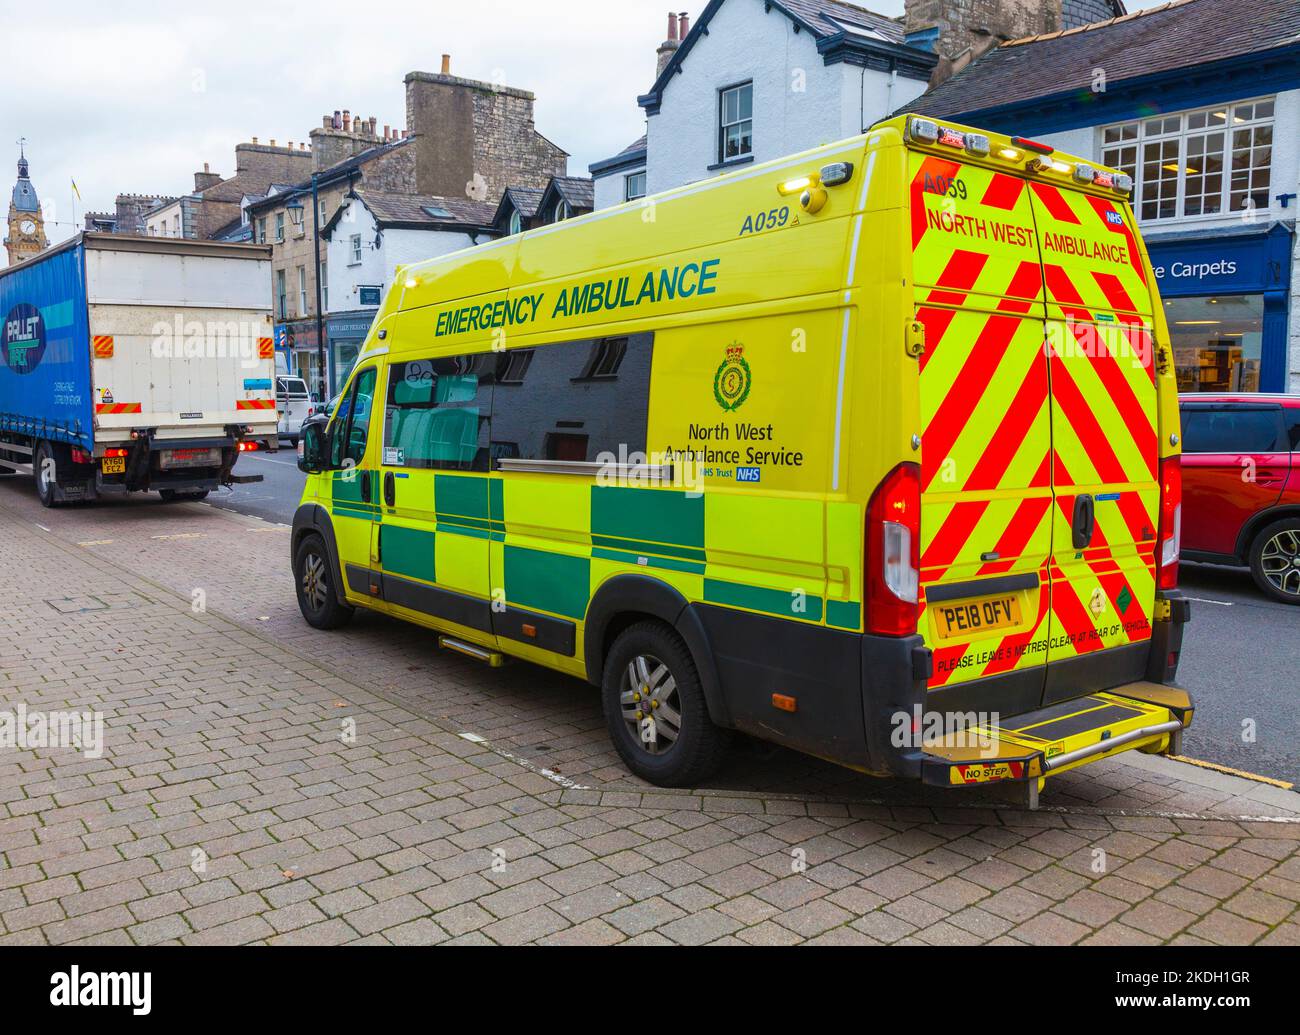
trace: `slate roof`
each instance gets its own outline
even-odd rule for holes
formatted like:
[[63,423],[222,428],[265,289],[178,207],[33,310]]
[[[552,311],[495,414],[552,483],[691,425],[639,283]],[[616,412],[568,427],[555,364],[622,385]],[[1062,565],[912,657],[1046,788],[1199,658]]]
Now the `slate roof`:
[[[369,148],[343,161],[320,171],[317,178],[318,187],[346,177],[357,170],[360,166],[394,149],[408,145],[415,138],[406,137]],[[252,210],[270,207],[277,201],[288,200],[288,196],[294,193],[310,192],[312,181],[308,180],[292,185],[274,184],[268,185],[268,191],[272,187],[280,188],[274,192],[267,194],[259,200],[250,202],[248,208]]]
[[545,191],[541,188],[509,187],[503,195],[501,204],[497,210],[497,218],[501,215],[502,208],[508,199],[510,203],[523,219],[530,219],[535,216]]
[[598,178],[602,175],[621,170],[645,160],[647,151],[647,135],[642,136],[619,152],[611,157],[592,163],[589,167],[589,171],[593,176]]
[[834,0],[779,0],[774,6],[783,7],[821,39],[842,31],[836,21],[872,30],[889,42],[900,44],[904,42],[904,28],[900,22],[858,6]]
[[590,212],[594,207],[594,184],[592,179],[576,177],[557,177],[552,178],[543,197],[553,191],[557,193],[567,202],[571,209],[581,209]]
[[[363,202],[381,228],[426,229],[484,229],[491,228],[496,209],[493,205],[468,199],[380,192],[362,189],[353,194]],[[343,210],[342,205],[325,227],[326,235],[337,223]],[[451,216],[441,217],[430,213],[425,209],[440,209],[449,212]]]
[[998,47],[900,110],[946,117],[1007,106],[1089,88],[1096,69],[1105,69],[1109,89],[1128,79],[1205,65],[1226,59],[1241,58],[1300,43],[1300,1],[1287,0],[1178,0],[1164,5],[1084,27],[1008,42]]

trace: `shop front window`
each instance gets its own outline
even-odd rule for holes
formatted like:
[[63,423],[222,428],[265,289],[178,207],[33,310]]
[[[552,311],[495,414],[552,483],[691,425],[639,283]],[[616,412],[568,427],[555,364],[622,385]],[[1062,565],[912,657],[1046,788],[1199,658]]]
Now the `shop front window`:
[[331,341],[332,358],[331,362],[333,385],[332,391],[337,394],[347,382],[352,369],[355,365],[360,351],[361,341]]
[[1165,312],[1174,353],[1178,388],[1181,393],[1210,392],[1251,392],[1260,390],[1260,370],[1264,307],[1263,295],[1252,294],[1166,299]]

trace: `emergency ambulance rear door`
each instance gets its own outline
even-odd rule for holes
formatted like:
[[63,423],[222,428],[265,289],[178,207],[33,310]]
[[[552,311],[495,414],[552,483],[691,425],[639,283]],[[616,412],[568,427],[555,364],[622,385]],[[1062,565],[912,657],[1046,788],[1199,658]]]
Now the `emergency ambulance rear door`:
[[1156,596],[1155,553],[1159,507],[1157,397],[1153,344],[1152,294],[1129,208],[1062,183],[1031,181],[1030,197],[1039,234],[1047,302],[1047,348],[1050,367],[1053,492],[1052,587],[1044,704],[1144,678]]
[[1014,715],[1037,708],[1043,693],[1049,608],[1049,561],[1052,551],[1051,428],[1048,367],[1044,346],[1045,301],[1033,208],[1022,169],[999,171],[970,162],[959,146],[950,154],[908,153],[915,316],[924,329],[924,352],[920,355],[921,452],[920,633],[934,653],[927,706],[934,711],[983,711]]

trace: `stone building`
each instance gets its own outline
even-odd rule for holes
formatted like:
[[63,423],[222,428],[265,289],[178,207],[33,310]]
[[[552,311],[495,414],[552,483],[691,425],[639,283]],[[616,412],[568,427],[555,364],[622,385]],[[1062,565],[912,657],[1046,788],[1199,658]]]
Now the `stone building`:
[[[444,54],[440,73],[411,72],[404,78],[406,126],[400,130],[338,109],[310,133],[312,166],[307,176],[273,185],[263,197],[249,200],[244,206],[256,241],[272,245],[272,305],[277,325],[278,347],[290,353],[289,365],[319,391],[331,393],[349,373],[348,352],[357,338],[351,323],[336,334],[330,320],[330,250],[322,239],[319,271],[316,267],[316,233],[334,217],[346,199],[358,192],[443,198],[452,203],[475,202],[494,212],[509,187],[544,191],[553,179],[567,174],[567,153],[537,132],[533,121],[534,95],[522,89],[451,75],[450,58]],[[323,330],[329,372],[319,371],[319,339]],[[321,281],[321,319],[316,318],[316,277]]]
[[1068,30],[1125,15],[1124,0],[905,0],[904,28],[909,37],[916,41],[930,40],[940,59],[933,72],[931,85],[936,85],[1004,41]]
[[196,239],[212,239],[233,222],[242,218],[242,203],[247,196],[264,196],[275,183],[294,183],[312,172],[313,157],[305,143],[289,141],[286,146],[279,146],[274,139],[264,144],[254,138],[251,142],[238,144],[235,149],[235,174],[227,179],[211,171],[208,163],[204,163],[203,170],[194,173],[194,190],[144,214],[145,232],[152,236],[166,236]]

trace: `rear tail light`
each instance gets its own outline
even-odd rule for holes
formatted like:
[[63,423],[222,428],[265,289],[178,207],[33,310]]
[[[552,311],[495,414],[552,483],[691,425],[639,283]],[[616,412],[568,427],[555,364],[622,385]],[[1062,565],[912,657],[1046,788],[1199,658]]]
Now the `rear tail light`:
[[869,503],[866,522],[866,557],[865,588],[867,604],[866,623],[868,632],[891,636],[906,636],[916,633],[918,619],[919,569],[920,470],[918,464],[904,463],[895,468],[880,484]]
[[74,446],[71,450],[71,458],[73,463],[78,464],[89,464],[93,462],[92,455],[85,450]]
[[1160,589],[1176,589],[1178,579],[1178,564],[1181,545],[1182,493],[1180,456],[1170,456],[1160,461],[1160,512],[1157,548],[1158,585]]
[[259,448],[259,443],[255,441],[241,441],[238,446],[238,450],[241,452],[257,451]]
[[105,450],[104,455],[106,457],[114,458],[127,457],[129,454],[129,450],[122,448],[110,448]]

